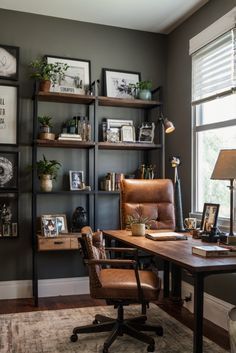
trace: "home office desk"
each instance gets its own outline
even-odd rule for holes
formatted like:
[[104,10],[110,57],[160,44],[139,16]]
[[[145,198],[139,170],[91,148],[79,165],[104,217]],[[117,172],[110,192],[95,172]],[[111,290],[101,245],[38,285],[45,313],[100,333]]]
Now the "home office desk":
[[[205,245],[199,240],[193,239],[189,235],[188,240],[166,241],[154,241],[144,237],[132,236],[130,231],[122,230],[103,230],[104,235],[142,250],[159,257],[164,260],[164,263],[177,265],[183,269],[187,270],[192,276],[194,280],[194,319],[193,342],[193,353],[203,353],[203,305],[204,283],[204,278],[210,275],[236,272],[236,257],[226,257],[206,258],[195,255],[192,255],[192,246],[197,245]],[[164,278],[164,287],[168,284],[168,280]],[[170,288],[164,288],[166,294]]]

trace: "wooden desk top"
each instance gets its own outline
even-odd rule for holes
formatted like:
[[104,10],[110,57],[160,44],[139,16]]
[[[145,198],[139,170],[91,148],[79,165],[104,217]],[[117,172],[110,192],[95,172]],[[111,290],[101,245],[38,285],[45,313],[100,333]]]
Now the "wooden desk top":
[[209,243],[204,243],[197,239],[193,239],[191,235],[188,235],[188,240],[162,241],[154,241],[142,236],[132,236],[131,231],[121,230],[103,230],[104,235],[114,239],[119,240],[133,247],[136,247],[154,255],[156,255],[164,259],[179,265],[191,272],[208,272],[212,273],[227,272],[236,272],[236,257],[219,257],[207,258],[192,254],[192,246],[201,245],[209,245]]

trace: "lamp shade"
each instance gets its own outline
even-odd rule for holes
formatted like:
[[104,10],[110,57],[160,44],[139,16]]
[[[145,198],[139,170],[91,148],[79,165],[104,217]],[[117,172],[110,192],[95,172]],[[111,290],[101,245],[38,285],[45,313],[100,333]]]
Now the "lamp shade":
[[224,149],[219,152],[219,155],[214,168],[212,175],[211,174],[211,179],[222,180],[231,180],[236,179],[236,149]]
[[165,131],[165,133],[170,133],[174,131],[175,130],[175,126],[174,125],[172,122],[165,118],[163,123]]

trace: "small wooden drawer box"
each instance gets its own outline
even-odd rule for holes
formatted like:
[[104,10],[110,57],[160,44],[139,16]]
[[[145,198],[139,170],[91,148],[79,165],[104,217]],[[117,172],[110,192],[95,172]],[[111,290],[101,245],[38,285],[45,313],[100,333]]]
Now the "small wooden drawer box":
[[51,238],[47,237],[39,236],[38,234],[38,251],[42,251],[61,250],[68,250],[79,249],[80,247],[78,240],[79,235],[71,235],[59,236]]

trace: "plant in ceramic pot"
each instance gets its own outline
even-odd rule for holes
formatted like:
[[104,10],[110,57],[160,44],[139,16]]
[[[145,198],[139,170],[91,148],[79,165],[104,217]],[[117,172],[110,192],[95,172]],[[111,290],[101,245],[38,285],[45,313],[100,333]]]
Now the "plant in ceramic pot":
[[127,227],[131,229],[132,235],[141,236],[145,235],[145,229],[150,227],[149,226],[150,218],[148,217],[143,216],[142,210],[140,206],[135,209],[135,213],[132,215],[128,215],[126,221],[126,223]]
[[37,59],[31,62],[29,65],[32,70],[31,77],[34,78],[40,82],[39,89],[41,91],[49,91],[52,82],[54,84],[59,81],[60,81],[65,77],[65,73],[69,66],[65,64],[59,62],[53,63],[48,63],[46,58],[44,56],[43,58]]
[[138,91],[138,98],[144,100],[150,100],[152,99],[152,95],[151,91],[152,87],[152,82],[149,80],[145,80],[147,81],[141,81],[136,84],[136,87]]
[[70,119],[67,121],[68,133],[73,134],[77,133],[76,132],[76,120],[74,119]]
[[58,161],[54,160],[47,160],[44,154],[42,159],[36,162],[37,174],[40,181],[40,187],[41,191],[45,191],[48,192],[52,191],[53,184],[51,183],[57,178],[58,170],[60,169],[61,165]]
[[47,115],[43,115],[38,117],[38,121],[40,125],[40,129],[39,138],[40,139],[54,140],[55,138],[55,134],[51,132],[52,126],[53,126],[51,121],[52,119],[52,117]]

